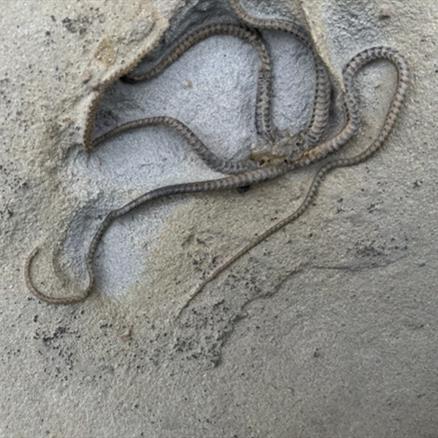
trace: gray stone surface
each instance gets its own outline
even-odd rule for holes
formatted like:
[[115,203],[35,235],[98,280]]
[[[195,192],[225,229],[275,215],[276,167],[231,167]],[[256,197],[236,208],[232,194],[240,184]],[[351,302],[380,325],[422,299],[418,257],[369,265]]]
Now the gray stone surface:
[[[304,193],[315,168],[304,169],[242,193],[233,192],[177,197],[147,206],[115,224],[106,235],[95,260],[97,283],[92,297],[79,306],[53,307],[31,298],[23,282],[23,261],[37,243],[44,251],[35,264],[35,278],[53,294],[61,292],[53,274],[50,256],[54,241],[68,229],[62,259],[73,289],[81,287],[86,242],[103,212],[157,186],[215,176],[175,134],[159,128],[127,134],[104,145],[87,157],[82,150],[83,115],[95,87],[165,35],[157,57],[177,34],[198,23],[229,13],[222,1],[135,1],[37,2],[5,1],[0,21],[4,34],[0,67],[0,261],[0,436],[5,437],[357,437],[438,437],[438,388],[437,201],[438,159],[434,129],[438,81],[438,7],[435,2],[302,0],[301,6],[317,47],[337,79],[343,65],[359,50],[377,44],[391,44],[405,54],[412,69],[413,82],[401,117],[384,150],[362,166],[337,171],[328,177],[313,208],[248,255],[209,286],[177,322],[175,313],[206,270],[267,226],[293,210]],[[199,44],[155,80],[135,87],[116,82],[107,92],[98,112],[97,132],[133,118],[167,113],[188,123],[219,155],[243,157],[255,140],[254,115],[256,56],[248,46],[233,38],[216,37]],[[275,117],[277,124],[299,130],[309,117],[313,86],[312,59],[291,37],[268,33],[275,61]],[[364,126],[352,148],[364,148],[377,133],[393,89],[394,71],[383,63],[370,66],[359,76]],[[299,4],[247,1],[245,5],[261,14],[290,9],[299,14]]]

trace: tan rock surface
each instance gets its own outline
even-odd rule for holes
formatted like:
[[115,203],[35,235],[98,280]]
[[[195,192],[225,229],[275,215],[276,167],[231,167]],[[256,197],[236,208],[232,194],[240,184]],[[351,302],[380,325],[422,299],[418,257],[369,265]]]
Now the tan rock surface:
[[[243,193],[233,192],[163,200],[116,223],[106,235],[95,260],[97,283],[92,296],[80,306],[55,307],[40,303],[27,292],[23,277],[24,260],[37,243],[44,248],[35,265],[35,279],[52,293],[62,293],[53,275],[50,252],[54,241],[68,228],[63,262],[80,288],[85,246],[100,214],[155,186],[213,176],[177,136],[160,129],[131,134],[110,142],[87,157],[82,148],[85,110],[100,87],[165,34],[170,41],[175,31],[224,12],[221,1],[123,1],[33,2],[6,1],[0,19],[3,34],[0,69],[0,262],[0,437],[297,437],[434,437],[438,428],[438,377],[437,210],[438,156],[434,134],[438,81],[438,8],[435,2],[302,0],[303,11],[318,49],[338,79],[343,65],[359,50],[377,44],[392,45],[407,57],[412,70],[412,85],[397,127],[381,153],[356,168],[336,171],[328,177],[315,204],[303,217],[271,238],[206,288],[200,298],[175,322],[177,309],[213,263],[295,208],[315,170],[305,169]],[[99,131],[129,119],[166,113],[190,123],[217,152],[230,157],[245,153],[254,139],[253,118],[254,84],[257,59],[251,49],[237,40],[216,37],[197,46],[155,80],[136,89],[115,81],[104,96],[97,118]],[[268,34],[276,64],[275,118],[280,126],[302,127],[307,120],[312,94],[312,62],[308,54],[290,37]],[[393,68],[382,63],[368,67],[359,77],[364,126],[353,148],[365,147],[378,131],[394,85]],[[247,1],[250,10],[276,11],[277,3]]]

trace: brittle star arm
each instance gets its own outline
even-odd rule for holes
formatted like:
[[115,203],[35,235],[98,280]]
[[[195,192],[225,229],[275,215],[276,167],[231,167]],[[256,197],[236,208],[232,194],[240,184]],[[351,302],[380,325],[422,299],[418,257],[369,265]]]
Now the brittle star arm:
[[215,36],[230,36],[238,38],[252,46],[257,52],[260,62],[257,81],[256,108],[255,118],[257,134],[269,141],[273,141],[271,121],[272,117],[271,113],[272,97],[272,59],[268,48],[264,40],[256,29],[249,29],[240,25],[221,23],[215,23],[203,26],[183,36],[171,50],[154,66],[145,72],[139,73],[131,73],[121,78],[123,81],[129,83],[136,83],[149,80],[156,77],[172,64],[186,53],[189,49],[208,38]]
[[293,135],[289,133],[285,139],[295,143],[293,146],[303,149],[319,142],[327,126],[329,118],[331,87],[330,79],[324,64],[319,56],[314,49],[310,35],[303,27],[292,19],[278,18],[259,18],[249,15],[241,5],[239,0],[229,0],[229,3],[237,17],[250,27],[262,30],[278,31],[287,33],[292,35],[302,43],[305,47],[311,51],[314,60],[316,73],[315,88],[311,117],[307,125],[300,133]]
[[[323,158],[336,149],[337,144],[344,139],[340,131],[339,138],[322,144],[303,154],[297,160],[289,160],[278,166],[268,167],[213,180],[173,185],[160,188],[150,191],[119,208],[109,212],[99,226],[90,243],[86,258],[86,264],[88,276],[88,285],[81,293],[68,297],[52,297],[39,290],[34,284],[31,277],[32,263],[38,251],[37,247],[26,260],[24,273],[27,286],[32,293],[41,300],[54,304],[72,304],[81,302],[87,298],[91,292],[94,282],[93,260],[98,245],[109,226],[117,219],[129,213],[145,203],[161,197],[184,193],[192,193],[235,188],[264,181],[278,177],[294,168],[307,165],[312,162]],[[345,86],[351,95],[347,102],[351,113],[349,124],[358,123],[357,97],[352,90],[353,79],[358,70],[375,59],[388,59],[396,65],[398,72],[398,80],[397,89],[393,98],[384,124],[378,138],[367,150],[355,157],[341,161],[334,162],[333,168],[343,165],[352,165],[362,161],[378,150],[392,129],[403,101],[408,81],[408,69],[404,58],[393,49],[382,47],[364,50],[354,57],[346,67],[344,71]]]
[[350,66],[354,67],[354,74],[365,65],[375,60],[386,59],[393,63],[397,69],[398,75],[397,87],[383,125],[376,140],[364,151],[350,158],[344,158],[332,159],[320,167],[316,173],[302,202],[294,212],[267,229],[261,234],[257,236],[208,274],[206,278],[194,289],[177,314],[177,319],[203,290],[211,282],[243,256],[286,225],[296,220],[306,211],[318,194],[319,187],[329,172],[337,168],[357,165],[368,159],[381,148],[393,128],[403,102],[409,82],[409,73],[407,64],[404,58],[393,49],[382,47],[365,50],[352,59],[346,69]]

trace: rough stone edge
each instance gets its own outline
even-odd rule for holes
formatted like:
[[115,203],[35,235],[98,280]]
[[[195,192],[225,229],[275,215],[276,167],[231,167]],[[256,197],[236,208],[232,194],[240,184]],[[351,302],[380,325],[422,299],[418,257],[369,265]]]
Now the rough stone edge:
[[95,85],[92,91],[86,100],[86,107],[81,125],[83,127],[82,134],[82,143],[86,152],[91,152],[92,144],[92,136],[95,125],[96,116],[100,101],[108,88],[116,81],[137,66],[145,56],[152,52],[159,44],[162,36],[169,27],[169,20],[157,13],[156,9],[152,9],[152,13],[151,22],[152,23],[149,36],[155,33],[154,37],[149,38],[145,46],[141,48],[132,55],[131,60],[124,65],[113,71],[109,70],[102,80]]

